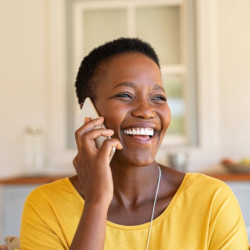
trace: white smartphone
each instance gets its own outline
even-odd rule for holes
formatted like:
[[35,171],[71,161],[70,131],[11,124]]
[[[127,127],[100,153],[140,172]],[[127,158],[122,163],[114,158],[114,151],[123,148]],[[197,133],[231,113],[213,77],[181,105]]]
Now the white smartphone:
[[[87,117],[92,118],[90,119],[95,119],[99,117],[99,115],[93,103],[89,97],[88,96],[85,100],[82,108],[79,115],[77,125],[77,129],[81,127],[82,126],[84,122],[84,118]],[[96,139],[95,138],[96,146],[98,149],[101,148],[102,144],[103,144],[104,140],[112,138],[110,137],[101,136]],[[111,152],[110,155],[110,162],[115,152],[115,148],[113,147]],[[104,128],[106,128],[104,124],[103,125],[95,127],[95,129]]]

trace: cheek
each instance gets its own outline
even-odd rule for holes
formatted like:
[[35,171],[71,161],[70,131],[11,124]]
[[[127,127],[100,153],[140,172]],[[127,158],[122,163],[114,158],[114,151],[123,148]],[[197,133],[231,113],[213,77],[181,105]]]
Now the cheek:
[[110,107],[106,107],[104,112],[102,112],[103,116],[104,116],[105,120],[104,122],[107,128],[112,129],[114,130],[115,134],[119,131],[116,131],[120,128],[121,124],[124,119],[127,112],[125,110],[118,106],[114,106]]
[[161,113],[162,121],[163,125],[163,129],[165,130],[165,133],[167,129],[170,124],[171,120],[171,112],[169,106],[167,106]]

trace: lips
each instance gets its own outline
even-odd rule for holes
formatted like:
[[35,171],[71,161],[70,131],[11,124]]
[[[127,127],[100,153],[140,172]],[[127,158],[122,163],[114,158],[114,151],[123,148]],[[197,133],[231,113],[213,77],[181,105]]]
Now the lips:
[[123,130],[123,132],[131,138],[135,139],[135,141],[139,142],[139,141],[143,143],[143,144],[149,142],[154,136],[156,132],[152,127],[130,127]]

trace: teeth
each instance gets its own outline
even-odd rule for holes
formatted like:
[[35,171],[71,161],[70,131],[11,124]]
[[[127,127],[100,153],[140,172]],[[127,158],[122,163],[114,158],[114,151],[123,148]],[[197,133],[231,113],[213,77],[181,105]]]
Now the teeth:
[[155,131],[151,128],[134,128],[130,129],[124,130],[125,133],[129,135],[146,135],[153,136],[154,132]]

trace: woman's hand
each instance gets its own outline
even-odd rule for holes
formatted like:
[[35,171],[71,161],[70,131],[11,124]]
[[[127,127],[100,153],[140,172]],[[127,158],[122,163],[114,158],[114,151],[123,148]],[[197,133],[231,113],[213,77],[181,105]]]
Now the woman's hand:
[[95,129],[95,127],[102,125],[104,121],[104,117],[99,117],[98,119],[90,120],[89,118],[85,118],[83,126],[77,130],[75,134],[78,151],[78,155],[74,158],[73,163],[77,173],[80,184],[83,188],[83,193],[85,201],[83,212],[76,231],[74,238],[69,250],[88,249],[104,250],[104,247],[107,215],[109,206],[113,197],[113,182],[111,170],[109,164],[110,159],[108,158],[113,147],[117,149],[122,149],[122,146],[118,139],[113,138],[105,140],[100,149],[96,149],[95,139],[101,136],[112,136],[115,131],[101,128]]
[[103,125],[104,120],[103,116],[98,118],[90,121],[90,118],[85,118],[83,126],[76,131],[75,135],[78,152],[77,156],[73,159],[73,164],[76,170],[80,183],[83,188],[85,203],[90,205],[105,204],[109,206],[113,197],[113,183],[111,170],[109,164],[110,159],[109,158],[110,153],[113,147],[117,149],[122,149],[122,146],[118,139],[113,138],[105,140],[103,144],[100,149],[97,149],[95,143],[95,139],[101,136],[113,136],[114,131],[107,129],[93,129],[97,126]]

